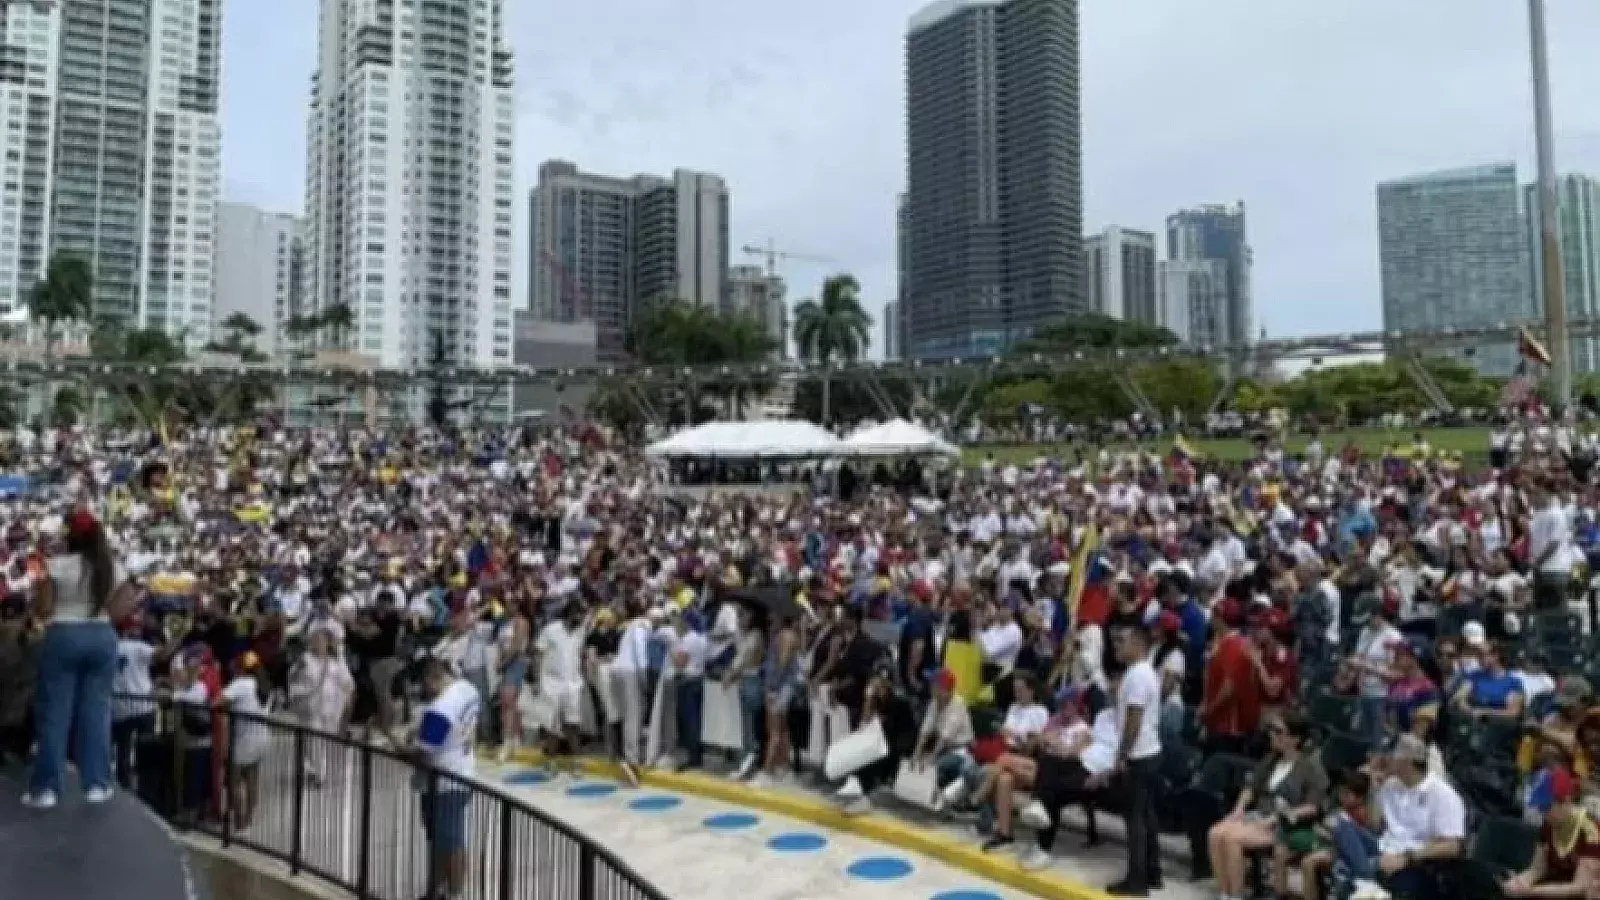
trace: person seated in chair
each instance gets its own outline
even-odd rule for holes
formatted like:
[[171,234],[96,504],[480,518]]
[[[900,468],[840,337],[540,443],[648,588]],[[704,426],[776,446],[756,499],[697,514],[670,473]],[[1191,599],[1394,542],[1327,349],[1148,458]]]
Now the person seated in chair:
[[[1049,712],[1037,699],[1037,684],[1029,674],[1018,674],[1013,680],[1014,698],[1001,728],[1008,749],[997,761],[985,767],[982,779],[972,798],[973,804],[982,808],[992,803],[992,832],[982,847],[986,851],[992,851],[1012,843],[1012,815],[1015,792],[1032,790],[1037,772],[1035,757],[1040,734],[1051,719]],[[986,812],[979,822],[991,819]]]
[[1446,779],[1428,772],[1428,746],[1418,738],[1408,733],[1397,738],[1387,757],[1374,757],[1371,766],[1373,778],[1381,783],[1377,790],[1375,832],[1348,818],[1341,818],[1332,831],[1337,854],[1336,872],[1343,880],[1377,880],[1398,900],[1433,900],[1436,882],[1424,864],[1459,858],[1464,850],[1466,813],[1462,797]]
[[[1297,834],[1306,831],[1319,813],[1328,791],[1328,777],[1315,755],[1305,753],[1311,730],[1303,718],[1291,715],[1269,724],[1267,729],[1270,753],[1256,770],[1251,781],[1240,794],[1232,814],[1212,827],[1208,835],[1209,853],[1222,900],[1234,900],[1245,895],[1246,853],[1270,849],[1280,845],[1304,852],[1309,849],[1309,836]],[[1287,855],[1282,856],[1274,872],[1274,886],[1279,897],[1287,892]]]
[[1549,791],[1552,805],[1541,829],[1539,843],[1529,867],[1506,880],[1502,886],[1506,897],[1515,900],[1570,898],[1587,897],[1600,886],[1600,827],[1579,802],[1579,781],[1569,769],[1557,768],[1549,772]]
[[[1022,856],[1020,863],[1024,869],[1035,870],[1048,867],[1063,811],[1073,802],[1082,802],[1087,820],[1087,847],[1097,846],[1099,839],[1094,804],[1106,787],[1115,767],[1115,757],[1120,742],[1115,709],[1109,705],[1098,712],[1091,727],[1083,718],[1086,695],[1069,688],[1060,699],[1060,709],[1041,737],[1035,801],[1021,811],[1018,818],[1036,830],[1036,846]],[[1120,672],[1111,675],[1113,691],[1119,684]]]

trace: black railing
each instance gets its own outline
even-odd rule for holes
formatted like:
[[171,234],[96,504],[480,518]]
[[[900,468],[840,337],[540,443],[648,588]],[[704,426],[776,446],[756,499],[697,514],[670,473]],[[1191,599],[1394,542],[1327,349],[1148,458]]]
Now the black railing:
[[664,896],[612,853],[565,824],[485,784],[420,764],[413,757],[283,720],[218,710],[206,711],[165,703],[117,698],[118,713],[154,709],[135,720],[120,719],[117,734],[131,742],[134,756],[125,783],[159,814],[180,829],[210,834],[227,846],[238,846],[286,862],[292,873],[318,876],[366,900],[414,900],[443,897],[471,900],[665,900]]

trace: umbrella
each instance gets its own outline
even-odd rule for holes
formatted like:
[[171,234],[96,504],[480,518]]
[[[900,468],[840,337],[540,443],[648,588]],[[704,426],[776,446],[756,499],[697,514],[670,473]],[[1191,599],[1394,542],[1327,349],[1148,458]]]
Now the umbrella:
[[799,619],[805,617],[805,611],[796,600],[791,589],[780,586],[763,586],[752,588],[740,589],[730,592],[729,597],[735,601],[745,605],[759,613],[764,612],[770,619],[779,621]]

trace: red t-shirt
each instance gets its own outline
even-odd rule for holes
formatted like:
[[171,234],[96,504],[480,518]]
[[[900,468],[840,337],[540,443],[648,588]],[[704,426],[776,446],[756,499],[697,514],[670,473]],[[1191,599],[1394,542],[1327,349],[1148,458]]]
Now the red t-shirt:
[[1298,668],[1294,653],[1289,648],[1281,646],[1263,658],[1263,667],[1267,675],[1281,684],[1276,692],[1269,691],[1265,684],[1261,684],[1261,701],[1265,704],[1280,706],[1285,704],[1298,691]]
[[1218,644],[1205,672],[1205,694],[1207,707],[1225,684],[1232,684],[1232,696],[1214,709],[1204,719],[1204,725],[1211,734],[1231,736],[1245,736],[1254,734],[1259,724],[1261,709],[1260,685],[1246,647],[1246,638],[1236,633],[1223,638]]

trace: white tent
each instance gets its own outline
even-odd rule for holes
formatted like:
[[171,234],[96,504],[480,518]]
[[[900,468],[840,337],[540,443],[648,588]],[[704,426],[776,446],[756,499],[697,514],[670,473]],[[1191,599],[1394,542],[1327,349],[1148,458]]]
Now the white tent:
[[690,428],[648,446],[645,454],[658,458],[695,458],[740,459],[811,457],[835,456],[844,452],[844,444],[828,431],[810,422],[785,420],[746,422],[714,421]]
[[847,454],[858,456],[942,455],[947,456],[959,455],[959,448],[929,431],[921,425],[897,418],[883,423],[866,427],[847,438],[844,443]]

